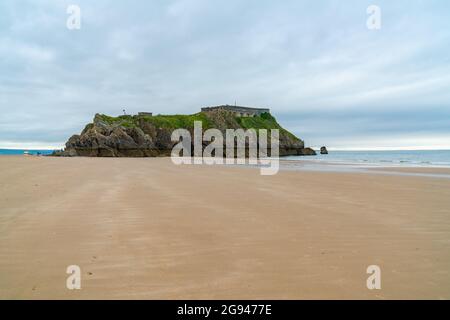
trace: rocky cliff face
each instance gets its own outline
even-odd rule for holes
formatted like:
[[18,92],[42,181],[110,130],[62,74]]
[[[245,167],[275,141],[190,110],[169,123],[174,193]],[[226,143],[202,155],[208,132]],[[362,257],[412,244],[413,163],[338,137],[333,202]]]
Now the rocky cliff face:
[[215,128],[220,130],[225,135],[225,129],[280,129],[280,155],[315,155],[314,149],[304,148],[304,142],[281,127],[271,115],[267,113],[256,117],[240,118],[226,111],[219,110],[210,112],[201,112],[193,115],[145,116],[127,116],[111,117],[104,115],[96,114],[92,123],[88,124],[80,135],[74,135],[67,141],[65,150],[55,153],[56,156],[120,157],[147,157],[170,156],[172,148],[178,142],[171,142],[172,131],[179,128],[188,129],[193,137],[194,121],[201,121],[203,129]]

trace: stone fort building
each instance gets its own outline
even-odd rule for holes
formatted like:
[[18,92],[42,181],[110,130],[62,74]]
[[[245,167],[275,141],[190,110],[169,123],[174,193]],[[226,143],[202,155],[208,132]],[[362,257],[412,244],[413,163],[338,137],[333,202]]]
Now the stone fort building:
[[221,105],[219,106],[205,107],[200,109],[203,112],[209,112],[217,110],[222,110],[231,112],[235,114],[235,116],[242,117],[253,117],[258,116],[264,113],[270,113],[270,109],[262,108],[254,108],[239,106],[225,105]]

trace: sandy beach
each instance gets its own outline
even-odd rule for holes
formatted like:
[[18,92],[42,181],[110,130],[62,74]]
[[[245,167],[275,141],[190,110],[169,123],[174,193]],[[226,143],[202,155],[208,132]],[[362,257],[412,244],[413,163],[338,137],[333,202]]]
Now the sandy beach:
[[[328,172],[282,170],[276,176],[262,176],[256,168],[196,165],[176,166],[167,158],[66,158],[3,156],[0,160],[0,299],[9,299],[317,299],[450,299],[450,179],[430,177],[368,173]],[[66,267],[77,264],[82,270],[82,290],[67,290],[66,285]],[[368,290],[366,286],[366,268],[371,265],[380,265],[382,290]],[[440,173],[450,173],[449,169],[438,169]]]

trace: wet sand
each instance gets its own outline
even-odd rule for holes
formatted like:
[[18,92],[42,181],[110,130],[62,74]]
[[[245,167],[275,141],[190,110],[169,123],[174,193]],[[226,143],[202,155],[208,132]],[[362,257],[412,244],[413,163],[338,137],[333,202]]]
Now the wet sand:
[[[450,299],[450,179],[368,173],[297,171],[282,171],[274,176],[261,176],[258,169],[220,166],[175,166],[168,158],[136,159],[64,158],[0,156],[0,298],[5,299],[252,299],[398,299]],[[66,267],[77,264],[82,270],[81,290],[67,290],[66,285]],[[368,290],[366,286],[366,267],[377,264],[381,269],[382,290]]]

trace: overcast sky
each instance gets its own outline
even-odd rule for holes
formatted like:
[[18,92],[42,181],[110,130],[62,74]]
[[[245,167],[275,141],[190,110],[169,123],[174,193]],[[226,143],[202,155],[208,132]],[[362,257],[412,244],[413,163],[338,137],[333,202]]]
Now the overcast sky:
[[[104,0],[33,0],[28,1],[2,0],[0,4],[0,148],[27,147],[61,147],[72,134],[80,132],[96,113],[119,115],[124,107],[129,114],[144,111],[164,114],[197,112],[202,106],[237,103],[246,106],[269,107],[281,124],[312,146],[326,145],[332,148],[450,148],[450,2],[445,0],[400,1],[330,0],[303,1],[221,0],[108,1]],[[66,28],[67,6],[76,3],[81,9],[81,30],[70,30]],[[381,9],[381,30],[368,30],[366,7],[376,3]]]

